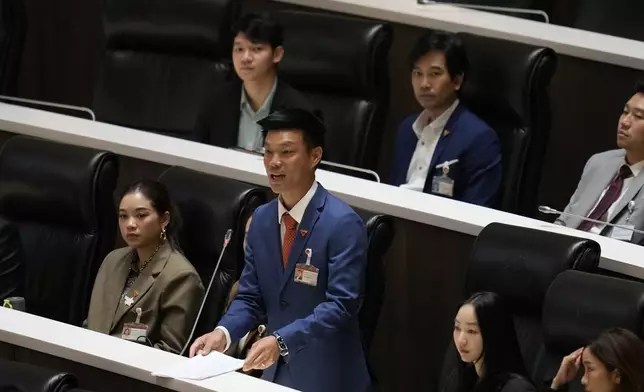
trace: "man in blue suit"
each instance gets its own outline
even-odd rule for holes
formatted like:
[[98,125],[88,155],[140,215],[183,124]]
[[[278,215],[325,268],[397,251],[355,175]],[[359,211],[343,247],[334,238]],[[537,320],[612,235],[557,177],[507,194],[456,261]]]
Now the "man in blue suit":
[[489,207],[496,207],[502,174],[500,143],[495,132],[483,121],[470,111],[458,100],[458,93],[462,86],[469,64],[463,44],[454,34],[434,31],[420,38],[410,53],[411,81],[416,98],[424,110],[420,114],[408,117],[400,124],[396,140],[394,161],[390,179],[392,185]]
[[231,343],[240,339],[266,316],[268,320],[268,336],[254,343],[246,358],[243,370],[262,369],[266,380],[307,392],[362,392],[370,389],[370,380],[361,341],[357,316],[362,275],[366,261],[366,231],[362,219],[344,202],[327,192],[315,179],[315,169],[321,161],[325,130],[321,121],[309,112],[298,109],[283,109],[258,122],[265,131],[265,148],[264,163],[271,188],[280,197],[256,209],[248,232],[245,253],[245,267],[241,277],[237,296],[215,330],[199,338],[192,346],[190,354],[206,354],[213,350],[223,352]]

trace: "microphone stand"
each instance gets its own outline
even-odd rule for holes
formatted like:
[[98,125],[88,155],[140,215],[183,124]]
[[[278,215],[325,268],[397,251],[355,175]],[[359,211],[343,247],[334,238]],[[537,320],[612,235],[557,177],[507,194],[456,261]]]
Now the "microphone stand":
[[232,235],[232,229],[228,229],[225,235],[224,243],[214,270],[202,301],[200,307],[198,314],[193,324],[192,329],[188,338],[186,342],[179,355],[183,356],[186,350],[190,345],[195,331],[205,304],[207,300],[213,283],[221,262],[224,254],[231,239]]
[[635,228],[603,221],[589,218],[579,215],[569,213],[556,210],[547,206],[538,206],[538,211],[544,214],[557,215],[561,215],[568,216],[591,222],[602,225],[619,228],[625,230],[644,235],[644,231],[636,229]]

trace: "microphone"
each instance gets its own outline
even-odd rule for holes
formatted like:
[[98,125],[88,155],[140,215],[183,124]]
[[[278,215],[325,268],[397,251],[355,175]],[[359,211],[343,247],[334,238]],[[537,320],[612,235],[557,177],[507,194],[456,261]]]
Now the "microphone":
[[421,5],[436,4],[440,4],[483,11],[500,13],[513,15],[512,14],[533,16],[537,16],[543,18],[545,23],[549,25],[550,21],[549,15],[545,11],[536,9],[526,8],[507,7],[497,6],[492,6],[480,4],[466,4],[453,2],[449,2],[429,0],[417,0],[417,3]]
[[634,232],[640,234],[644,234],[644,231],[636,229],[631,227],[607,222],[593,219],[585,217],[580,215],[559,211],[548,206],[542,205],[538,207],[538,211],[544,214],[548,214],[561,215],[569,216],[581,219],[587,221],[599,224],[622,229]]
[[60,114],[67,114],[59,110],[55,109],[61,109],[79,112],[83,112],[88,115],[91,121],[96,121],[96,117],[93,111],[87,107],[83,107],[64,104],[53,102],[44,101],[22,98],[10,96],[0,95],[0,101],[3,100],[20,104],[25,104],[22,106],[31,107],[36,107],[37,110],[40,107],[44,107],[43,111],[49,109],[49,111],[56,112],[60,111]]
[[[343,164],[324,160],[320,160],[320,169],[347,175],[345,171],[349,173],[348,175],[380,183],[381,181],[380,177],[377,172],[372,170]],[[264,156],[264,148],[258,149],[249,149],[238,147],[230,147],[230,149],[260,156]]]
[[220,253],[219,257],[202,301],[200,307],[198,314],[193,324],[192,329],[188,338],[186,342],[179,355],[183,356],[186,350],[190,345],[204,306],[208,298],[210,291],[224,254],[230,242],[233,233],[232,229],[228,229],[226,232],[223,244],[223,247]]

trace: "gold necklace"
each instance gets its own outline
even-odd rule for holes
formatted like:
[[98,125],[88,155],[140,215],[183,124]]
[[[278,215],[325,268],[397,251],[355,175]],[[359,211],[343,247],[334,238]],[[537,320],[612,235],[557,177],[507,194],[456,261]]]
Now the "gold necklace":
[[138,271],[138,273],[141,273],[147,266],[151,261],[156,254],[160,248],[162,244],[159,244],[156,248],[152,254],[141,266]]

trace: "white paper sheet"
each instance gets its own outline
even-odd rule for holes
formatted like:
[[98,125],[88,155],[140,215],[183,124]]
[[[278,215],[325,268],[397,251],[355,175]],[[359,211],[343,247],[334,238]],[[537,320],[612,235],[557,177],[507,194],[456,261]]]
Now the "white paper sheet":
[[244,361],[239,359],[234,358],[218,352],[213,352],[205,356],[197,355],[191,359],[182,358],[170,367],[152,373],[153,376],[180,379],[201,380],[232,372],[242,368]]

